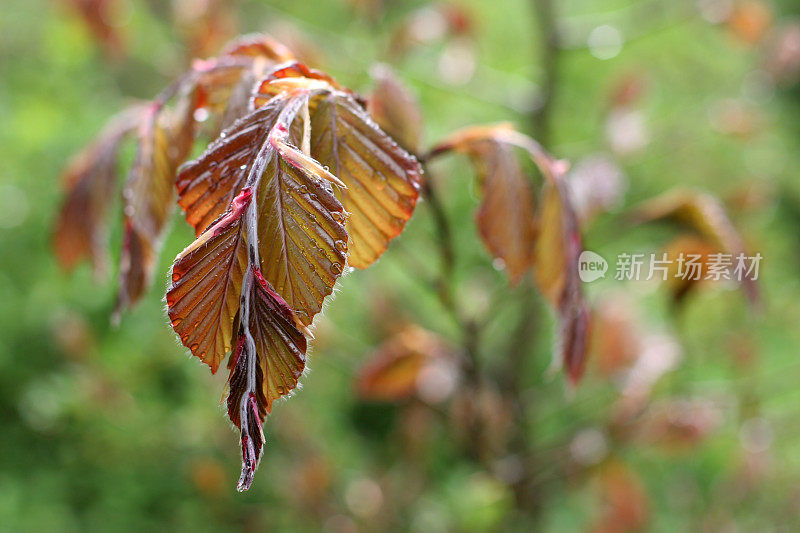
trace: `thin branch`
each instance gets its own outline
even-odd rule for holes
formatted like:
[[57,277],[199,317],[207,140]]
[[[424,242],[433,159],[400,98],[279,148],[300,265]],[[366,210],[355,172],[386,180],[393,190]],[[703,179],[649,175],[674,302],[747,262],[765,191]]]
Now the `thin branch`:
[[558,80],[558,65],[560,41],[558,30],[555,0],[533,0],[533,6],[536,16],[536,22],[538,26],[539,41],[536,47],[543,76],[536,105],[531,113],[531,124],[534,136],[542,144],[546,146],[549,142],[551,109],[555,98],[555,91]]

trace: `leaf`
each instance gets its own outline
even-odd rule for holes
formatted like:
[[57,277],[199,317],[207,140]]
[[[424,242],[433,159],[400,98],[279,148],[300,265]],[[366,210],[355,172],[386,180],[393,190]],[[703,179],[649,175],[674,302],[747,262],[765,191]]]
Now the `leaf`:
[[[747,256],[743,240],[728,217],[722,204],[717,198],[707,193],[690,189],[677,189],[645,202],[634,210],[632,218],[637,224],[661,220],[676,222],[683,228],[688,228],[708,242],[712,247],[735,256]],[[748,276],[742,276],[741,286],[749,303],[757,307],[760,303],[760,296],[758,286],[755,280]]]
[[401,233],[414,210],[419,194],[422,170],[417,160],[400,147],[376,125],[351,96],[340,92],[332,92],[311,103],[311,155],[344,183],[347,188],[338,194],[348,214],[346,229],[351,238],[347,260],[350,266],[362,269],[367,267],[379,258],[387,248],[390,241]]
[[217,140],[213,142],[201,157],[182,166],[176,180],[178,203],[184,210],[187,222],[195,228],[195,232],[199,235],[225,211],[244,185],[249,171],[248,165],[265,139],[281,111],[277,103],[262,108],[223,131]]
[[123,36],[120,29],[125,25],[121,20],[127,7],[118,0],[63,0],[64,4],[69,4],[81,17],[94,38],[102,47],[104,53],[111,58],[117,60],[122,59],[125,53]]
[[218,50],[221,45],[236,33],[236,18],[233,4],[222,0],[182,0],[173,2],[172,16],[175,28],[185,46],[187,57],[208,57]]
[[553,174],[551,180],[545,183],[538,221],[539,233],[534,252],[534,278],[539,288],[560,315],[560,339],[561,359],[572,382],[577,383],[584,372],[590,324],[589,309],[581,293],[581,282],[578,276],[578,259],[582,249],[576,216],[572,210],[563,176]]
[[294,60],[294,55],[287,47],[265,34],[251,34],[240,37],[229,43],[223,50],[221,56],[245,56],[255,58],[259,57],[267,59],[275,63],[281,63]]
[[371,401],[397,402],[406,400],[415,395],[421,396],[424,400],[436,403],[444,399],[452,393],[457,380],[454,350],[438,336],[417,326],[410,325],[405,327],[386,341],[369,356],[366,363],[359,372],[356,381],[358,394],[363,399]]
[[307,174],[276,154],[267,167],[259,196],[261,214],[259,221],[260,253],[267,259],[262,265],[264,275],[297,313],[303,325],[309,325],[314,317],[321,309],[324,298],[330,293],[337,278],[342,274],[346,259],[348,235],[343,226],[345,215],[343,208],[325,182],[309,180]]
[[[199,159],[184,166],[177,180],[180,205],[186,210],[187,220],[200,231],[229,205],[235,195],[240,191],[258,159],[265,165],[263,182],[258,193],[260,248],[261,256],[271,258],[261,266],[265,276],[307,325],[321,308],[323,299],[331,292],[336,279],[343,271],[347,248],[347,234],[342,225],[345,217],[343,208],[325,182],[310,177],[306,170],[296,167],[276,149],[270,147],[268,137],[285,105],[285,99],[278,98],[227,128]],[[324,173],[320,167],[314,171]]]
[[601,494],[604,501],[603,511],[589,531],[593,533],[621,533],[641,531],[645,529],[650,521],[650,499],[640,478],[633,470],[617,459],[613,459],[602,466],[596,477]]
[[471,150],[472,160],[477,172],[482,193],[482,202],[476,214],[476,220],[481,238],[494,257],[502,260],[512,283],[517,283],[524,273],[531,266],[533,259],[533,245],[537,234],[534,212],[534,195],[529,180],[524,174],[511,146],[507,144],[488,141],[477,143]]
[[62,181],[66,196],[59,214],[54,233],[54,246],[57,259],[64,269],[70,270],[85,257],[91,259],[97,277],[105,272],[107,263],[107,217],[117,177],[118,152],[122,143],[132,131],[136,129],[146,107],[137,105],[127,109],[112,119],[95,141],[74,157],[62,176]]
[[500,261],[505,268],[512,284],[518,283],[522,276],[533,265],[533,250],[536,237],[535,198],[529,178],[525,174],[515,153],[514,146],[505,139],[509,125],[468,127],[452,134],[433,148],[429,157],[434,157],[449,151],[455,151],[469,155],[477,174],[482,198],[476,217],[479,233],[484,244],[495,259]]
[[242,471],[237,487],[239,491],[248,490],[252,483],[255,471],[262,455],[264,440],[262,422],[271,409],[274,400],[294,389],[305,366],[306,339],[301,330],[300,322],[289,306],[272,288],[257,269],[248,269],[250,279],[244,296],[251,304],[249,327],[240,327],[236,341],[236,349],[229,365],[231,371],[227,401],[229,418],[241,430]]
[[423,119],[421,110],[417,99],[411,92],[397,77],[393,70],[388,65],[380,64],[372,68],[370,72],[372,77],[376,84],[375,88],[367,100],[367,109],[372,117],[382,130],[397,141],[399,145],[413,153],[419,151],[422,134]]
[[[702,238],[692,235],[680,235],[663,248],[669,262],[665,282],[672,296],[674,302],[681,303],[693,290],[706,281],[705,278],[709,271],[709,265],[711,261],[711,255],[718,251],[715,247]],[[683,276],[679,270],[681,257],[697,259],[697,280],[692,276]]]
[[244,188],[233,202],[231,209],[211,226],[176,258],[171,275],[172,283],[166,295],[169,318],[182,343],[196,356],[210,366],[212,373],[216,373],[222,359],[232,349],[234,333],[233,324],[238,308],[244,273],[247,266],[247,253],[242,230],[242,214],[252,199],[252,191]]
[[[427,155],[427,159],[452,151],[469,154],[477,167],[479,176],[483,175],[483,203],[478,213],[479,230],[485,243],[495,257],[505,262],[512,284],[533,264],[533,278],[540,290],[559,314],[559,339],[555,362],[566,367],[568,376],[574,385],[584,372],[590,325],[590,312],[582,294],[578,270],[578,258],[582,250],[581,236],[565,177],[568,163],[553,158],[536,141],[516,131],[508,124],[486,126],[473,126],[457,131],[435,146]],[[544,179],[538,211],[534,217],[534,201],[530,186],[513,154],[513,146],[523,149],[538,167]]]
[[306,330],[341,274],[346,257],[348,237],[343,225],[345,214],[329,185],[339,181],[290,142],[289,130],[296,116],[306,107],[313,92],[304,88],[277,95],[265,105],[227,128],[200,158],[183,167],[178,185],[191,217],[200,208],[205,217],[234,194],[230,208],[198,236],[195,242],[179,255],[173,268],[173,282],[167,294],[168,313],[182,342],[215,372],[226,353],[233,351],[228,363],[229,373],[228,415],[241,432],[243,461],[238,490],[249,489],[263,449],[262,423],[275,400],[293,391],[305,367]]
[[[316,94],[309,102],[310,126],[310,155],[340,180],[345,186],[335,192],[349,215],[346,226],[350,238],[348,260],[349,266],[364,269],[381,256],[391,240],[401,233],[414,210],[419,194],[422,170],[416,159],[400,147],[375,124],[352,93],[339,89],[337,82],[325,74],[297,63],[275,72],[262,83],[253,101],[257,107],[277,90],[301,86],[313,88]],[[296,123],[293,132],[300,130]],[[295,136],[295,142],[302,141]]]
[[194,139],[194,114],[196,93],[192,91],[182,97],[175,109],[165,110],[162,102],[154,101],[147,110],[139,129],[138,150],[123,192],[124,204],[125,234],[121,257],[118,298],[115,315],[118,319],[122,311],[136,304],[152,282],[157,257],[165,228],[173,209],[174,199],[174,183],[177,167],[189,155]]

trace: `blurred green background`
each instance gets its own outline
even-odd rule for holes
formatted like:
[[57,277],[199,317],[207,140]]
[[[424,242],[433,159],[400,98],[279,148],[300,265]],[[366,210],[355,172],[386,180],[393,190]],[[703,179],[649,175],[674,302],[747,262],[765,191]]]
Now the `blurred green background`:
[[[633,227],[624,222],[626,208],[680,185],[699,187],[721,197],[750,250],[762,253],[763,312],[750,312],[736,287],[702,287],[674,307],[665,286],[607,278],[586,287],[592,305],[638,325],[647,393],[643,429],[630,439],[614,420],[625,407],[625,383],[612,353],[596,348],[583,383],[571,392],[561,374],[548,374],[553,343],[552,318],[538,302],[534,340],[521,368],[528,440],[536,463],[536,509],[520,510],[511,488],[517,456],[499,451],[488,466],[466,458],[458,443],[458,410],[447,402],[427,407],[417,401],[377,403],[360,400],[353,386],[360,364],[403,323],[416,323],[457,345],[458,333],[417,270],[438,268],[431,215],[422,204],[404,234],[374,267],[347,275],[317,325],[309,372],[295,397],[277,406],[265,425],[267,446],[251,492],[234,492],[239,466],[238,438],[218,405],[226,376],[212,376],[177,343],[163,312],[163,278],[117,329],[110,326],[115,272],[97,282],[87,264],[67,276],[55,263],[50,247],[51,229],[61,196],[58,177],[69,158],[97,134],[106,120],[132,99],[150,99],[185,68],[193,53],[212,54],[229,36],[267,30],[346,85],[368,93],[373,63],[389,62],[422,103],[428,144],[467,124],[510,121],[531,134],[543,71],[538,3],[532,0],[370,1],[347,0],[219,2],[197,0],[105,2],[109,10],[98,34],[73,1],[4,0],[0,8],[0,531],[796,531],[800,526],[800,360],[799,226],[800,44],[796,2],[701,0],[567,0],[556,2],[560,47],[546,143],[552,153],[572,161],[578,180],[596,175],[611,183],[612,201],[584,228],[585,246],[610,259],[620,252],[656,253],[676,235],[667,226]],[[479,199],[470,168],[463,160],[447,159],[432,165],[456,232],[458,298],[468,312],[479,314],[495,301],[481,346],[488,372],[503,366],[509,340],[531,292],[510,287],[483,247],[471,222]],[[160,259],[161,273],[193,235],[178,216]],[[118,256],[120,228],[117,211],[112,231],[112,254]],[[487,408],[502,419],[505,408],[488,400]]]

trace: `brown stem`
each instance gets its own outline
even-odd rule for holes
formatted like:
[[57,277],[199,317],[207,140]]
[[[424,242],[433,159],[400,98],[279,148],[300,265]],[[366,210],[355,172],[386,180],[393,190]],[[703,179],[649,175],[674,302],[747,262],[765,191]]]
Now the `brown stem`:
[[549,144],[550,124],[550,117],[558,81],[559,37],[557,23],[556,0],[533,0],[533,7],[538,27],[539,41],[537,49],[539,56],[540,66],[543,72],[543,78],[540,84],[540,90],[535,107],[531,114],[531,125],[534,135],[541,144],[545,145]]
[[423,171],[426,178],[423,183],[423,192],[432,216],[437,238],[437,245],[440,256],[440,275],[437,281],[437,292],[443,305],[454,317],[457,323],[461,324],[461,318],[456,307],[454,296],[454,284],[455,254],[451,226],[444,207],[439,197],[435,183],[429,170],[426,166]]

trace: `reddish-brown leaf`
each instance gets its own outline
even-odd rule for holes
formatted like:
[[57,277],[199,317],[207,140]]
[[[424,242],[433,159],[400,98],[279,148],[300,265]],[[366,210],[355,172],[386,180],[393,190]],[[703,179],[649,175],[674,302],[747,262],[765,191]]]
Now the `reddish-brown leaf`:
[[346,227],[350,237],[348,265],[358,268],[366,268],[381,256],[393,238],[401,233],[414,210],[419,193],[422,170],[416,159],[400,147],[375,124],[361,106],[348,94],[333,90],[311,102],[311,155],[341,180],[347,188],[338,191],[339,197],[349,215]]
[[388,65],[376,65],[370,72],[376,84],[375,88],[367,100],[367,109],[380,128],[397,141],[399,145],[414,154],[419,150],[422,136],[423,126],[422,113],[416,98],[406,86],[399,80],[394,72]]
[[434,156],[453,150],[469,155],[478,175],[482,201],[476,216],[479,233],[484,244],[495,259],[501,261],[507,272],[511,282],[515,284],[532,265],[536,232],[535,199],[530,179],[524,172],[515,152],[515,147],[505,139],[509,125],[469,127],[453,133],[435,147],[430,154]]
[[112,119],[96,140],[73,159],[61,177],[66,194],[54,231],[54,245],[57,258],[63,268],[70,270],[81,260],[87,257],[91,260],[97,276],[105,273],[107,262],[107,216],[116,184],[118,152],[121,144],[128,135],[137,128],[145,110],[145,106],[134,106],[124,111]]
[[470,150],[473,162],[477,172],[483,197],[476,216],[479,232],[484,243],[494,257],[502,261],[512,283],[517,283],[532,264],[533,256],[533,246],[537,233],[534,212],[534,196],[530,181],[523,171],[512,146],[502,143],[488,141],[476,143]]
[[183,208],[188,223],[193,226],[198,236],[216,219],[225,211],[244,185],[253,159],[260,146],[264,143],[281,110],[277,103],[262,108],[223,131],[218,139],[212,143],[201,157],[184,165],[180,170],[176,183],[178,194],[178,204]]
[[[578,273],[578,258],[582,250],[580,232],[565,177],[568,166],[566,162],[555,159],[531,138],[517,132],[508,124],[468,127],[451,135],[432,149],[429,158],[451,151],[465,152],[480,164],[479,170],[497,172],[491,184],[484,179],[484,201],[478,219],[484,241],[495,256],[506,263],[512,283],[533,264],[533,277],[540,290],[557,311],[560,318],[557,363],[566,367],[568,376],[574,384],[580,379],[585,365],[590,324],[589,308],[583,298]],[[526,151],[545,178],[538,211],[534,218],[532,193],[511,150],[516,146]],[[500,192],[488,190],[490,186]]]
[[277,98],[234,124],[198,159],[183,167],[178,180],[179,202],[186,211],[188,220],[200,231],[226,208],[245,183],[255,164],[264,164],[261,186],[258,192],[260,249],[264,261],[261,266],[264,275],[307,325],[321,308],[323,299],[331,292],[335,281],[343,271],[348,238],[343,226],[345,216],[341,205],[324,181],[311,177],[307,170],[296,166],[270,145],[269,136],[285,104],[285,100]]
[[[418,197],[422,170],[416,159],[400,147],[375,124],[352,93],[341,88],[336,81],[326,74],[296,62],[275,71],[262,83],[253,102],[257,108],[277,92],[303,87],[316,93],[309,103],[310,133],[308,141],[311,156],[336,176],[344,186],[335,192],[348,213],[347,230],[350,237],[348,265],[358,268],[366,268],[381,256],[391,240],[401,233],[413,211]],[[305,128],[305,119],[301,115],[292,130],[295,143],[306,145],[306,139],[299,139],[299,132]]]
[[369,356],[366,363],[359,372],[356,385],[359,396],[364,400],[396,402],[405,400],[416,394],[420,394],[426,400],[432,395],[440,398],[447,396],[455,382],[454,350],[436,335],[417,326],[410,325],[406,327],[386,341]]
[[102,47],[104,52],[113,59],[120,59],[124,54],[123,37],[119,21],[120,15],[126,8],[123,2],[116,0],[64,0],[65,3],[69,4],[80,14],[93,37]]
[[[275,400],[293,391],[305,366],[306,331],[343,269],[347,248],[343,208],[332,192],[330,183],[339,181],[291,143],[289,130],[296,116],[306,107],[313,92],[305,88],[280,94],[224,131],[200,158],[183,168],[179,185],[183,200],[193,195],[187,214],[201,208],[210,213],[220,201],[214,194],[220,189],[225,200],[236,193],[232,206],[177,258],[173,271],[173,283],[167,295],[170,318],[183,343],[215,371],[228,351],[233,352],[228,364],[230,371],[228,409],[232,421],[240,428],[242,439],[242,472],[238,490],[249,488],[263,449],[262,423]],[[211,192],[211,207],[204,205]]]
[[190,152],[194,139],[194,114],[196,93],[192,90],[189,94],[184,94],[174,109],[165,109],[160,101],[152,103],[140,125],[138,150],[124,190],[125,239],[121,254],[120,278],[116,315],[135,304],[151,284],[164,230],[174,207],[174,182],[177,168]]
[[188,347],[194,355],[210,366],[212,373],[216,372],[224,356],[232,350],[234,333],[234,320],[239,308],[239,301],[244,273],[247,266],[247,255],[242,228],[243,212],[252,200],[252,191],[244,189],[233,202],[230,210],[221,217],[177,257],[172,269],[172,284],[166,295],[169,316],[173,327],[184,345]]
[[301,330],[302,326],[291,308],[272,288],[257,269],[250,268],[248,272],[249,279],[242,297],[249,302],[249,326],[239,325],[236,341],[236,348],[229,362],[230,374],[227,403],[229,417],[241,431],[242,461],[242,471],[237,487],[239,491],[248,490],[253,480],[255,471],[262,455],[264,440],[262,425],[264,419],[271,410],[272,402],[294,389],[305,367],[306,338]]
[[[665,247],[663,253],[667,253],[668,269],[665,282],[675,302],[680,302],[697,287],[704,282],[709,270],[709,264],[711,260],[711,255],[719,250],[702,238],[694,235],[680,235]],[[688,277],[686,272],[681,272],[681,260],[685,261],[687,257],[694,260],[698,263],[697,269],[696,280],[694,275]]]
[[255,58],[263,58],[271,61],[275,63],[281,63],[294,60],[294,56],[290,50],[285,46],[271,37],[265,34],[250,34],[237,39],[229,43],[223,50],[221,55],[236,56],[245,56]]
[[[699,235],[713,248],[731,255],[735,261],[738,256],[747,256],[743,240],[728,217],[722,204],[716,197],[704,192],[688,189],[677,189],[645,202],[635,210],[633,217],[636,222],[642,223],[665,219],[675,222]],[[750,304],[756,306],[760,303],[759,289],[755,280],[748,276],[742,276],[741,286]]]
[[180,34],[185,45],[187,58],[201,57],[207,57],[213,54],[236,33],[237,22],[233,3],[223,0],[179,0],[173,2],[173,12],[174,26]]

